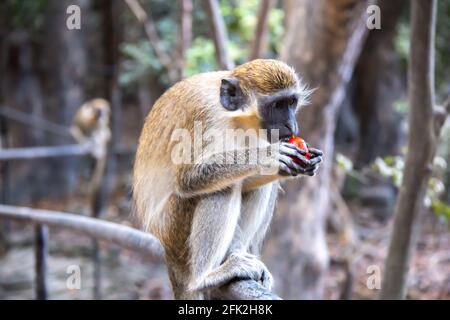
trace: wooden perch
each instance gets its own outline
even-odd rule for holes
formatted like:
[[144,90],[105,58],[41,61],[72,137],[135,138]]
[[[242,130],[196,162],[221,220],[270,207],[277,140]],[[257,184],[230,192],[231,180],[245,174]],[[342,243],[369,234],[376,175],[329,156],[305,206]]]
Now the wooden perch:
[[[154,257],[163,259],[163,249],[157,238],[150,234],[130,227],[98,219],[69,213],[4,205],[0,205],[0,218],[4,218],[20,220],[48,226],[66,228],[82,234],[112,243],[131,250],[136,250]],[[279,300],[280,298],[269,291],[253,280],[238,280],[222,287],[214,292],[214,298],[221,299],[262,300]]]
[[90,144],[76,144],[72,145],[56,146],[40,147],[18,148],[0,149],[0,161],[3,160],[32,159],[39,158],[57,157],[72,156],[85,155],[90,154]]
[[217,290],[213,293],[213,297],[218,299],[227,300],[281,300],[280,297],[272,293],[254,280],[239,280],[226,285]]

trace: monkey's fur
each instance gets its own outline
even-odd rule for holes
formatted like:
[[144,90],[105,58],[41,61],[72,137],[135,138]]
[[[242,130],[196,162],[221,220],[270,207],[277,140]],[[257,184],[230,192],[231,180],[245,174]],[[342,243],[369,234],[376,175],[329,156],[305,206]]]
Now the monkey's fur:
[[[261,244],[270,222],[276,201],[280,178],[300,174],[313,175],[321,158],[321,152],[315,149],[311,161],[303,157],[304,152],[281,141],[264,141],[259,148],[264,148],[276,144],[280,146],[279,151],[273,152],[265,162],[248,163],[247,158],[251,152],[258,152],[243,145],[218,153],[212,143],[203,145],[202,156],[210,161],[199,164],[174,164],[171,158],[173,148],[176,142],[170,139],[176,128],[185,128],[193,135],[195,121],[201,121],[204,131],[213,128],[224,133],[226,129],[240,129],[281,128],[285,136],[295,134],[297,130],[297,123],[290,109],[283,109],[286,119],[273,120],[272,110],[266,111],[270,107],[276,109],[274,102],[266,105],[262,101],[276,97],[280,102],[280,110],[288,103],[286,99],[294,94],[294,109],[301,104],[308,92],[304,89],[292,68],[279,61],[258,59],[244,64],[231,71],[222,71],[199,74],[175,84],[158,99],[147,117],[139,140],[134,169],[133,195],[138,215],[145,228],[159,238],[165,249],[166,259],[175,299],[197,299],[208,298],[213,289],[237,278],[250,278],[260,282],[269,289],[272,284],[272,275],[258,258]],[[236,163],[224,164],[220,161],[231,153],[235,154]],[[268,165],[278,169],[271,175],[261,174]],[[291,156],[303,163],[303,167],[293,162]]]

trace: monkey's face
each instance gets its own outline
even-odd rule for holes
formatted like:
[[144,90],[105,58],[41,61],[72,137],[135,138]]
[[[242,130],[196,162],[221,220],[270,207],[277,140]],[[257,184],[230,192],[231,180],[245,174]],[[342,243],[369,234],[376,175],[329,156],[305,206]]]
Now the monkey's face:
[[231,73],[229,77],[222,79],[220,90],[220,102],[225,109],[231,111],[239,111],[249,118],[257,118],[259,121],[259,128],[267,130],[268,141],[274,142],[276,139],[283,140],[287,139],[293,135],[298,135],[298,126],[296,118],[296,113],[298,106],[304,104],[310,92],[301,83],[294,70],[283,62],[269,59],[258,59],[246,63],[234,69]]
[[278,136],[279,141],[287,139],[293,135],[298,135],[299,128],[296,117],[296,113],[298,104],[298,96],[295,90],[285,90],[269,96],[262,96],[257,99],[258,114],[260,118],[261,128],[267,130],[269,141],[273,141]]
[[286,140],[293,135],[298,135],[299,128],[296,117],[296,113],[301,97],[301,91],[296,87],[277,91],[271,94],[262,94],[255,92],[249,94],[242,90],[237,79],[233,78],[227,78],[222,80],[220,95],[221,103],[224,108],[230,111],[235,111],[239,110],[249,117],[258,117],[261,129],[267,130],[267,136],[269,141],[276,142],[273,140]]

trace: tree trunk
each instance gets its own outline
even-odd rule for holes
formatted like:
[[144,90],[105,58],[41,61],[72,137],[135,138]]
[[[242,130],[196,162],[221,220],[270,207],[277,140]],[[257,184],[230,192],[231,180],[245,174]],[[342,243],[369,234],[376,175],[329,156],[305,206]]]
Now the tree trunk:
[[[74,2],[69,0],[54,0],[49,2],[45,21],[43,37],[44,42],[42,58],[47,82],[46,103],[46,112],[51,121],[65,126],[69,126],[77,109],[85,101],[85,83],[88,78],[87,74],[88,70],[87,65],[86,38],[88,31],[86,20],[91,9],[91,0],[80,0],[75,3],[81,8],[81,30],[69,30],[66,26],[67,13],[65,9]],[[79,182],[79,174],[80,164],[79,160],[67,158],[69,159],[48,159],[47,164],[53,171],[51,183],[54,188],[58,188],[59,193],[66,194],[73,191]],[[67,140],[57,136],[50,136],[50,143],[57,144],[66,144]]]
[[410,51],[408,75],[408,96],[410,105],[409,118],[408,151],[406,158],[403,180],[396,206],[394,223],[388,255],[385,266],[380,299],[404,299],[406,294],[408,272],[418,227],[417,218],[423,207],[424,197],[427,187],[440,130],[435,126],[433,113],[434,103],[434,49],[436,6],[436,0],[425,1],[416,0],[411,3],[411,24]]
[[350,78],[367,32],[364,18],[368,1],[346,0],[295,1],[284,6],[291,9],[286,13],[287,29],[280,58],[294,67],[306,83],[316,90],[311,99],[312,104],[299,113],[299,122],[301,134],[311,145],[324,150],[324,162],[316,177],[290,181],[284,185],[285,193],[280,200],[269,242],[265,252],[276,281],[276,289],[283,298],[307,299],[322,298],[324,286],[324,275],[328,265],[328,254],[325,238],[325,219],[328,206],[330,180],[333,156],[333,139],[337,110],[343,99],[346,86]]
[[394,103],[406,94],[406,84],[400,66],[400,58],[394,47],[394,41],[397,23],[406,5],[406,1],[397,1],[383,0],[378,2],[382,13],[382,30],[371,30],[355,69],[354,78],[355,84],[352,97],[352,104],[359,120],[359,130],[357,139],[358,147],[355,163],[359,166],[367,164],[374,160],[377,156],[383,156],[399,154],[402,138],[401,115],[394,110]]

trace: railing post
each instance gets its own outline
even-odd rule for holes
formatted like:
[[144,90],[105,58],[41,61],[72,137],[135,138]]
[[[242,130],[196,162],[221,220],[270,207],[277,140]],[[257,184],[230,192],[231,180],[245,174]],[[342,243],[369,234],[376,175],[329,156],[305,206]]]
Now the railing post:
[[35,225],[34,251],[35,255],[35,291],[37,300],[47,300],[48,296],[47,277],[47,266],[48,244],[48,226],[37,224],[39,225]]
[[[10,186],[10,168],[9,161],[4,161],[6,162],[0,163],[0,174],[1,184],[0,201],[4,204],[8,204],[10,200],[9,198]],[[10,226],[9,225],[9,221],[0,221],[0,256],[7,251],[9,246],[9,238],[8,240]],[[5,118],[0,115],[0,149],[8,148],[8,131],[7,122]]]
[[[102,145],[98,146],[104,152],[99,152],[95,154],[92,154],[92,158],[95,162],[90,183],[90,192],[89,196],[90,216],[93,218],[99,218],[103,204],[102,186],[105,175],[106,164],[108,155],[107,152],[107,146],[110,139],[105,139],[101,141]],[[98,240],[94,238],[92,241],[92,250],[93,272],[93,298],[97,300],[101,299],[101,254],[99,248]]]

